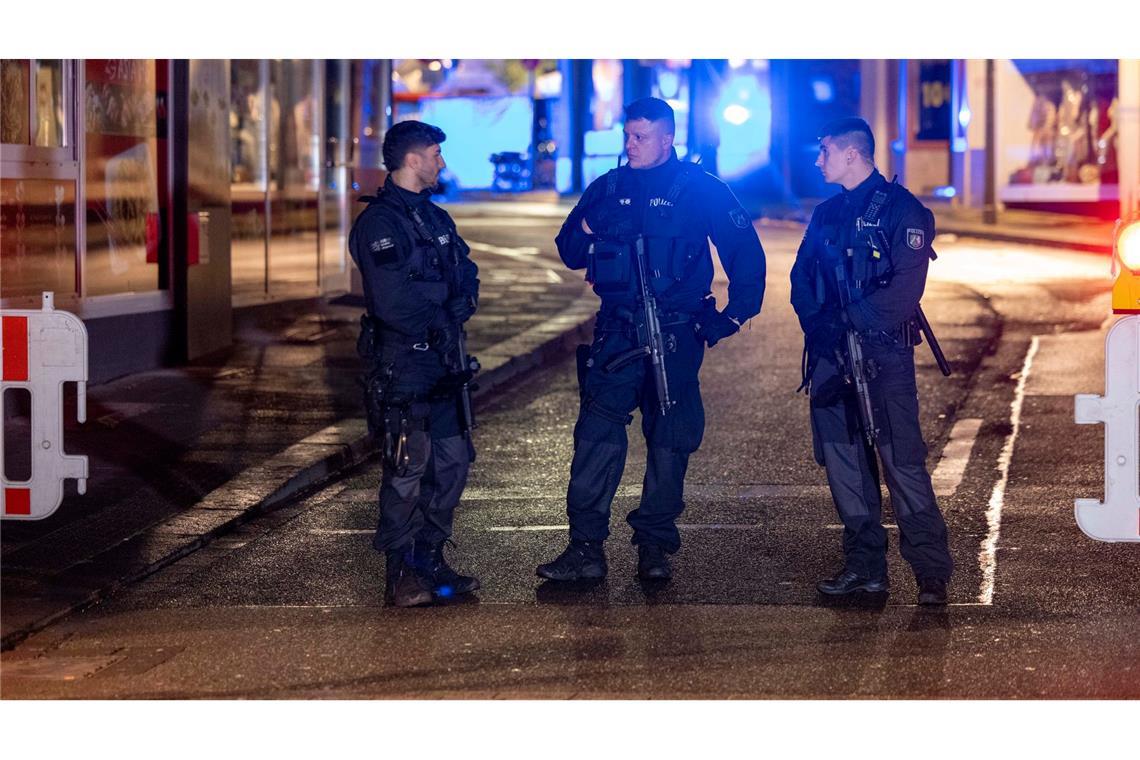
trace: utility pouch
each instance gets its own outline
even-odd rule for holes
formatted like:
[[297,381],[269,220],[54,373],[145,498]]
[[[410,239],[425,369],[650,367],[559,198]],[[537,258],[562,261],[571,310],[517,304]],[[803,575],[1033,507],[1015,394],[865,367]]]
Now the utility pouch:
[[379,335],[375,319],[364,313],[360,319],[361,328],[356,345],[357,355],[363,359],[372,359],[376,354],[379,347]]
[[386,389],[388,378],[385,372],[375,371],[364,376],[363,380],[364,390],[364,404],[368,428],[371,435],[377,437],[382,434],[385,422],[384,418],[386,397]]
[[599,239],[593,242],[589,248],[587,262],[587,278],[593,285],[596,292],[601,296],[617,296],[631,294],[634,286],[632,264],[632,253],[630,244],[611,240]]
[[384,467],[392,469],[395,474],[400,477],[406,474],[410,459],[409,441],[411,430],[411,423],[408,405],[390,405],[382,412],[383,446],[382,452]]

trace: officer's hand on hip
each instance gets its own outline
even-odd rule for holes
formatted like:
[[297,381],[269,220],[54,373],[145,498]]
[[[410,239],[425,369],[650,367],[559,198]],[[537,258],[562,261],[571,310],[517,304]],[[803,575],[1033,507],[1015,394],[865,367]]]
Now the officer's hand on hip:
[[709,310],[704,314],[702,314],[697,326],[697,334],[699,338],[704,340],[710,348],[721,340],[730,336],[739,331],[740,327],[739,323],[729,317],[723,312],[718,312],[714,310]]

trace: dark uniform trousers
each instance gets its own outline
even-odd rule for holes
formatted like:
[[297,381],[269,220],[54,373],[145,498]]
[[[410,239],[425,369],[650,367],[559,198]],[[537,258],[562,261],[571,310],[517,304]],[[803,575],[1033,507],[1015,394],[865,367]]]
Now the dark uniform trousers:
[[603,310],[598,316],[590,355],[592,362],[582,382],[580,411],[574,433],[574,450],[567,499],[572,540],[601,541],[608,537],[611,504],[624,471],[628,445],[626,428],[632,421],[632,411],[641,408],[643,434],[647,443],[647,463],[640,505],[626,517],[634,531],[633,544],[657,544],[670,553],[678,551],[682,541],[674,522],[684,509],[683,487],[689,456],[700,447],[705,421],[698,376],[705,349],[687,315],[662,317],[662,333],[675,336],[676,350],[665,354],[671,395],[678,402],[665,416],[660,413],[653,374],[648,360],[636,360],[610,373],[603,368],[610,359],[639,345],[630,322]]
[[408,436],[409,462],[405,473],[401,475],[384,465],[379,492],[380,514],[378,526],[372,542],[374,548],[382,552],[409,548],[413,541],[437,545],[449,538],[452,532],[454,512],[466,484],[470,466],[469,441],[462,435],[456,399],[446,399],[412,404],[412,429]]
[[886,577],[887,534],[880,521],[881,505],[879,461],[887,484],[900,533],[900,551],[918,576],[949,580],[953,564],[947,549],[947,527],[939,510],[925,462],[927,450],[920,428],[913,348],[900,345],[886,346],[865,342],[864,355],[878,365],[878,374],[871,382],[872,404],[879,430],[878,459],[862,435],[854,393],[846,386],[833,360],[822,356],[815,365],[811,383],[812,393],[810,412],[817,463],[825,465],[831,494],[844,528],[843,545],[847,569],[865,577]]

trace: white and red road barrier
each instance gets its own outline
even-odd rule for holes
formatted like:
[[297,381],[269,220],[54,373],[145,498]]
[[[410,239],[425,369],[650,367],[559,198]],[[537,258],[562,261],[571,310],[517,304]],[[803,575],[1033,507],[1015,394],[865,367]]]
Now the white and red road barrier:
[[1140,316],[1130,315],[1119,320],[1109,329],[1105,342],[1105,395],[1075,394],[1075,420],[1077,424],[1105,424],[1105,498],[1103,502],[1096,499],[1075,499],[1075,517],[1080,529],[1091,538],[1107,542],[1140,541],[1140,415]]
[[[88,376],[88,338],[84,323],[75,315],[54,309],[52,292],[44,292],[42,310],[0,310],[2,369],[0,376],[0,396],[6,406],[9,402],[9,389],[26,389],[30,395],[30,479],[12,482],[4,471],[0,485],[0,517],[5,519],[36,520],[45,518],[56,511],[63,499],[65,478],[77,479],[78,494],[86,493],[88,457],[64,454],[63,383],[77,382],[77,419],[82,424],[86,419],[86,384]],[[6,461],[0,451],[0,471]],[[9,418],[6,412],[3,418],[6,424]]]

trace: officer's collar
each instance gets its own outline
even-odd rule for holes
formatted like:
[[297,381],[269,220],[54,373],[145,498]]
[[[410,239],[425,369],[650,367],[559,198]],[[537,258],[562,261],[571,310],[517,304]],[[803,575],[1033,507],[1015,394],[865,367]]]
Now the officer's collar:
[[660,180],[672,177],[681,164],[675,148],[671,148],[670,156],[660,165],[647,169],[634,169],[630,168],[632,175],[640,182],[655,183]]
[[871,192],[887,181],[876,167],[866,179],[854,188],[850,190],[843,188],[843,193],[847,201],[857,206],[865,201]]
[[412,192],[401,187],[393,181],[391,175],[388,175],[385,180],[385,189],[389,192],[395,193],[406,202],[414,206],[419,206],[430,200],[432,192],[430,188],[418,192]]

